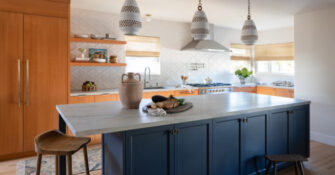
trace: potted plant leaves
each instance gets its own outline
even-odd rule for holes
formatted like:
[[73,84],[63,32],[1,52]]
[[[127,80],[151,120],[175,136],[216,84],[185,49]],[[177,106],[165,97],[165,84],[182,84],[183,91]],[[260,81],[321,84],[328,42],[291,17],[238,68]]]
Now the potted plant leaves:
[[240,84],[243,85],[245,84],[245,79],[251,76],[253,72],[248,70],[248,69],[244,67],[244,68],[236,70],[235,73],[236,77],[237,75],[240,80]]

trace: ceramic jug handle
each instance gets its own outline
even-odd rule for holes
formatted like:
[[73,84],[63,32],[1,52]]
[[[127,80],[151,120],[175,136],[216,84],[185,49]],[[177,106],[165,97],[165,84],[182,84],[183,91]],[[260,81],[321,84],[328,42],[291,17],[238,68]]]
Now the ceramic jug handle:
[[141,80],[141,75],[138,73],[134,74],[137,75],[139,80],[140,82]]
[[121,84],[122,83],[124,83],[124,77],[128,75],[126,74],[122,74]]

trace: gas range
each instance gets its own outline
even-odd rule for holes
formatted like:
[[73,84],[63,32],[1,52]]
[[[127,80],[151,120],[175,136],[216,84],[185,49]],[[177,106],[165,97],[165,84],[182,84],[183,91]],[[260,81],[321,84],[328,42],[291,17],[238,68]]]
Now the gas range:
[[233,88],[231,84],[229,83],[212,83],[210,84],[187,84],[190,86],[194,87],[198,87],[199,89],[199,93],[200,95],[207,94],[221,94],[231,92],[233,91]]

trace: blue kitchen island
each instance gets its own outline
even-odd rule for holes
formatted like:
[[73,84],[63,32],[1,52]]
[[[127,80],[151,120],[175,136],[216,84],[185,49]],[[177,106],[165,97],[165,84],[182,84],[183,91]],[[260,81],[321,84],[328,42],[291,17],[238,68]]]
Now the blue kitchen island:
[[[309,157],[309,127],[310,123],[309,110],[310,101],[239,92],[216,95],[206,95],[185,97],[187,101],[193,102],[194,107],[186,112],[168,115],[163,117],[156,117],[150,116],[140,110],[123,109],[120,102],[111,102],[84,104],[58,105],[57,109],[59,113],[59,129],[64,133],[67,125],[75,136],[84,136],[102,134],[102,142],[103,174],[110,175],[236,175],[263,173],[268,163],[263,156],[267,154],[299,154]],[[63,156],[60,160],[60,172],[65,174],[65,159]],[[151,100],[143,100],[141,106],[146,105]],[[288,166],[287,164],[280,164],[279,169]]]

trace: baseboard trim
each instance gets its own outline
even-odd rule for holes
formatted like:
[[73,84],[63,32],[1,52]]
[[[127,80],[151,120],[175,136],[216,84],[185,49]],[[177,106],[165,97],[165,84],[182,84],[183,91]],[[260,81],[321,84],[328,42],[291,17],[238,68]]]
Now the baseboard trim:
[[313,131],[310,132],[311,136],[311,140],[312,140],[326,144],[333,146],[335,146],[335,136],[332,136],[317,132]]

